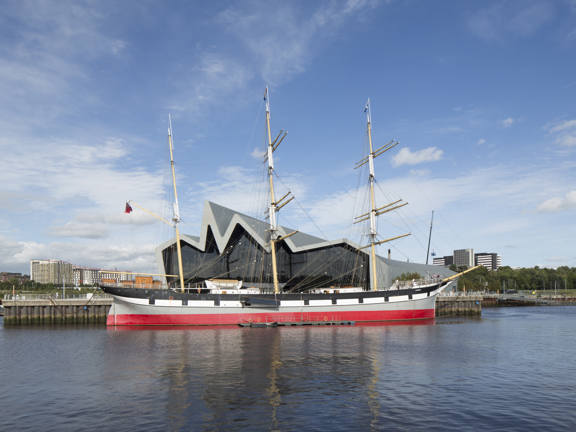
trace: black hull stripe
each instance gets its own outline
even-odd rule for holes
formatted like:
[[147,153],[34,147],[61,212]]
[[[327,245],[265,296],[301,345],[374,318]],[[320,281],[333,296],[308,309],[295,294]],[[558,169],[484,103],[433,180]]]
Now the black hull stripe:
[[271,302],[297,300],[303,300],[306,306],[310,300],[330,300],[334,305],[338,299],[359,299],[359,303],[363,303],[363,299],[385,297],[385,301],[389,301],[389,297],[406,296],[411,300],[413,295],[426,293],[428,298],[431,292],[435,291],[444,284],[439,283],[419,288],[397,290],[375,291],[363,291],[347,293],[322,293],[318,294],[298,293],[260,294],[222,294],[200,293],[185,293],[164,289],[149,289],[133,288],[113,287],[102,285],[99,287],[107,294],[123,297],[139,299],[149,299],[149,304],[154,304],[154,300],[181,300],[183,304],[187,304],[188,300],[199,301],[197,300],[213,301],[217,302],[222,301],[249,301],[249,299],[257,298]]

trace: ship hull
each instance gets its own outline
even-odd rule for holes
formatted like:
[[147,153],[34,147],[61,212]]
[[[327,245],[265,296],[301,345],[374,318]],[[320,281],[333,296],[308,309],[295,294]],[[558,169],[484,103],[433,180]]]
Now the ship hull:
[[354,321],[359,322],[414,320],[435,318],[435,297],[448,286],[444,284],[437,284],[410,290],[320,294],[282,294],[274,295],[204,294],[180,293],[169,290],[151,290],[102,287],[103,290],[113,296],[114,300],[107,319],[107,326],[145,326],[154,325],[181,326],[226,325],[254,322]]

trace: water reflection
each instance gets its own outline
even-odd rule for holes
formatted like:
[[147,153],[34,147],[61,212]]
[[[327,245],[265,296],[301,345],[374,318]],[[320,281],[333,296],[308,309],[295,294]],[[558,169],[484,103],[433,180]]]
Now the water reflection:
[[572,331],[576,308],[568,307],[485,310],[481,319],[439,319],[434,322],[392,323],[335,327],[295,327],[264,329],[228,327],[170,328],[126,328],[43,326],[0,327],[0,363],[7,367],[0,390],[0,423],[8,430],[180,430],[402,430],[573,430],[573,400],[576,372],[572,359],[576,356],[576,333]]
[[124,348],[122,357],[114,356],[110,359],[118,371],[115,379],[121,379],[125,372],[131,377],[138,376],[142,382],[140,389],[143,394],[156,393],[155,403],[165,404],[167,419],[175,430],[209,424],[213,427],[239,428],[248,424],[272,430],[281,430],[288,424],[304,428],[311,426],[300,420],[321,410],[322,417],[341,415],[343,411],[367,428],[376,428],[381,419],[381,401],[388,396],[382,392],[387,387],[383,374],[395,362],[387,357],[387,346],[397,345],[399,336],[408,345],[418,345],[418,339],[423,337],[417,329],[434,325],[434,319],[403,323],[364,323],[356,326],[328,327],[285,327],[265,329],[239,328],[235,326],[217,327],[117,327],[108,329],[110,347],[106,351],[118,352],[118,345]]

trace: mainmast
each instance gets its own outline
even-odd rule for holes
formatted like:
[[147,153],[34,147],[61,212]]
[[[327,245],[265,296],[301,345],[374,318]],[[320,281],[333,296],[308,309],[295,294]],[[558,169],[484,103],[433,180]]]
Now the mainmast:
[[270,205],[268,211],[268,215],[270,219],[270,241],[272,260],[274,289],[275,293],[279,293],[279,287],[277,269],[275,244],[280,241],[295,233],[294,232],[278,239],[277,235],[276,213],[295,197],[292,197],[280,205],[280,203],[291,193],[289,192],[277,201],[275,200],[274,185],[273,179],[274,175],[273,153],[288,133],[286,131],[281,139],[280,136],[284,132],[282,129],[274,141],[271,140],[270,117],[270,109],[269,102],[268,87],[265,88],[264,99],[266,103],[266,126],[268,141],[267,151],[264,162],[268,161],[268,172],[270,188]]
[[389,207],[403,200],[399,200],[382,207],[376,208],[374,189],[375,176],[373,159],[400,143],[392,141],[373,152],[371,132],[371,118],[370,99],[368,99],[364,111],[367,115],[367,132],[369,143],[369,155],[358,162],[355,169],[367,163],[369,164],[369,178],[371,202],[371,211],[363,215],[357,217],[354,223],[358,223],[370,219],[370,244],[359,249],[370,246],[371,248],[371,266],[372,270],[371,287],[374,292],[378,290],[377,272],[376,257],[376,246],[383,243],[409,235],[407,234],[377,242],[376,216],[409,204],[405,203],[391,208]]
[[180,283],[181,287],[181,291],[184,292],[184,281],[183,272],[182,257],[180,239],[178,225],[180,221],[178,201],[176,184],[173,151],[172,129],[171,122],[171,118],[169,114],[169,124],[168,135],[170,151],[171,163],[171,167],[174,191],[174,196],[175,200],[173,204],[174,214],[172,218],[176,234],[176,240],[178,260],[179,272]]
[[371,134],[371,117],[370,100],[368,99],[365,111],[367,115],[367,131],[369,142],[369,176],[371,200],[371,205],[372,209],[370,213],[370,231],[369,235],[371,240],[371,256],[372,278],[372,284],[373,290],[377,291],[377,280],[376,261],[375,246],[377,233],[376,228],[376,206],[374,192],[374,166],[373,162],[374,158]]

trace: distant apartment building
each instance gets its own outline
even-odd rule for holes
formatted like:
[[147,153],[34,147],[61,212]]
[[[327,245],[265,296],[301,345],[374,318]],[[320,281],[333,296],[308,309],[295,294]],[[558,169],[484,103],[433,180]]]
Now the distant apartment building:
[[469,268],[474,267],[474,254],[473,249],[463,249],[461,250],[454,250],[454,263],[457,267],[464,266]]
[[77,266],[74,266],[73,270],[74,276],[74,286],[89,285],[93,286],[98,284],[100,281],[100,269],[96,268],[89,268]]
[[454,263],[453,256],[443,256],[445,257],[434,258],[433,261],[433,265],[448,267]]
[[116,282],[127,281],[131,280],[130,272],[123,272],[116,270],[103,270],[96,268],[87,268],[78,266],[74,266],[74,283],[76,286],[85,285],[96,286],[103,280],[109,281],[113,280]]
[[131,272],[126,272],[115,270],[99,270],[100,277],[99,282],[103,280],[120,282],[132,280],[132,274],[128,274]]
[[40,283],[47,283],[60,284],[67,283],[71,285],[73,284],[73,265],[67,262],[56,260],[31,260],[30,267],[30,272],[31,280]]
[[496,270],[501,267],[501,257],[495,253],[476,253],[475,256],[475,265],[482,265],[490,270]]
[[91,285],[93,286],[99,284],[104,279],[113,280],[117,282],[131,280],[131,275],[121,271],[115,270],[103,270],[96,268],[88,268],[74,265],[63,261],[55,260],[31,260],[31,280],[41,283],[65,284],[70,286]]
[[490,270],[496,270],[501,267],[501,257],[495,253],[480,253],[474,254],[473,249],[465,249],[461,250],[455,250],[453,256],[446,256],[433,259],[433,265],[448,267],[454,263],[457,267],[464,266],[470,268],[478,265],[482,265]]

